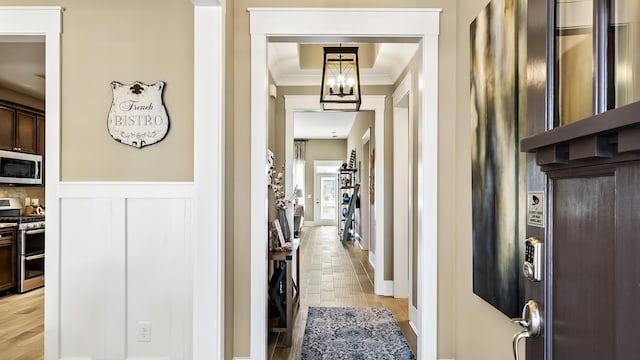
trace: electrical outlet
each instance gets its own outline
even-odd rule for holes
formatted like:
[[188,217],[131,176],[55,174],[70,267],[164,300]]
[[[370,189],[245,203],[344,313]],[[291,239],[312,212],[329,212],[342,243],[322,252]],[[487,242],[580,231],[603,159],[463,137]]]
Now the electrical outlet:
[[149,342],[151,341],[151,337],[152,323],[149,321],[140,321],[138,324],[138,342]]

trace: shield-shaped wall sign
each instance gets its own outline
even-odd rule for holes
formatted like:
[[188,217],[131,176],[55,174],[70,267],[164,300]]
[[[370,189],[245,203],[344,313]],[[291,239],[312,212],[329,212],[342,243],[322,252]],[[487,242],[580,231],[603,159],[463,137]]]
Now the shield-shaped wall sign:
[[113,91],[113,99],[108,118],[108,130],[110,134],[116,141],[138,148],[154,144],[162,140],[166,135],[169,129],[169,118],[162,101],[162,94],[165,84],[162,80],[150,86],[137,81],[127,85],[114,81],[110,83]]

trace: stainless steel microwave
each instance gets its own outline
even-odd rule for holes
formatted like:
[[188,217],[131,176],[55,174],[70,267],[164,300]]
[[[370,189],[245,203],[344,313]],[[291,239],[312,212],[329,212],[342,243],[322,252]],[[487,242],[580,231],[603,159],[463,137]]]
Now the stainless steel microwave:
[[0,150],[0,183],[17,184],[42,184],[42,156],[40,155],[16,152]]

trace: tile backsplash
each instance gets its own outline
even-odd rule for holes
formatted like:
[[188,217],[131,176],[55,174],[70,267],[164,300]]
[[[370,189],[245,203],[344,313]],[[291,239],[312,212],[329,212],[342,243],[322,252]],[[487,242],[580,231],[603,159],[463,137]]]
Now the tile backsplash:
[[35,198],[39,199],[39,203],[44,206],[45,194],[45,190],[44,186],[20,186],[0,185],[0,197],[14,197],[21,198],[23,201],[27,197],[34,199]]

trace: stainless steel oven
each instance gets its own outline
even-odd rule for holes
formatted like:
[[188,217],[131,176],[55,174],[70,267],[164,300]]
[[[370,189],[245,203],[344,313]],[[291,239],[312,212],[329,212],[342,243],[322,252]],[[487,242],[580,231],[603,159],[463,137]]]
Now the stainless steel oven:
[[18,257],[17,282],[17,292],[22,293],[40,287],[44,285],[45,238],[44,218],[40,216],[34,217],[21,217],[18,227],[17,239],[18,243],[17,249]]
[[16,198],[0,198],[0,225],[8,225],[17,226],[17,251],[16,288],[17,292],[22,293],[40,287],[44,285],[45,243],[45,220],[44,215],[20,215],[22,207],[22,203],[20,199]]

